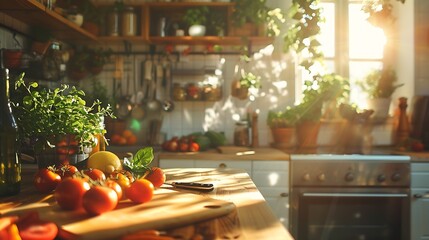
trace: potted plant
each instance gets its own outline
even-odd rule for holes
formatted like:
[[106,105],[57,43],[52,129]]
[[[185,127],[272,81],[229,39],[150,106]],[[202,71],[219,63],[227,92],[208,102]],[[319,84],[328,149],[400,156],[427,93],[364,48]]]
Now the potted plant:
[[231,95],[238,98],[243,100],[245,99],[249,96],[249,92],[253,92],[258,90],[261,86],[261,77],[256,75],[251,72],[245,72],[242,68],[240,74],[240,79],[232,81]]
[[103,124],[103,119],[106,115],[113,117],[110,105],[104,108],[100,106],[101,102],[97,100],[88,106],[83,99],[84,92],[68,85],[62,85],[58,88],[52,90],[40,87],[36,82],[28,83],[24,83],[23,74],[15,83],[15,88],[17,93],[14,98],[12,103],[14,112],[19,130],[20,141],[23,142],[29,139],[31,140],[35,156],[40,167],[71,161],[70,156],[76,153],[80,153],[84,155],[90,152],[89,148],[95,147],[98,136],[104,135],[105,131]]
[[91,1],[87,0],[84,0],[79,6],[80,12],[82,12],[83,16],[83,21],[82,28],[96,36],[98,36],[100,32],[100,27],[102,24],[105,17],[106,12],[106,8],[95,7],[95,6]]
[[184,21],[189,25],[188,34],[191,36],[204,36],[206,32],[206,28],[205,24],[207,23],[207,17],[209,13],[209,11],[208,7],[204,6],[200,7],[198,7],[190,8],[186,11],[183,17],[183,21]]
[[395,90],[405,84],[397,84],[397,78],[395,70],[388,68],[383,68],[381,69],[376,69],[372,71],[365,76],[363,80],[357,82],[358,86],[368,95],[367,104],[367,108],[374,110],[372,117],[374,120],[378,120],[383,121],[388,117],[391,101],[391,97]]
[[298,108],[294,106],[288,106],[285,110],[275,111],[272,110],[268,112],[267,119],[267,124],[270,128],[274,142],[273,143],[274,146],[283,149],[290,149],[294,148],[295,144],[296,128],[295,128],[299,118],[299,114],[297,112]]
[[96,48],[98,49],[93,49],[89,50],[89,71],[94,75],[96,75],[100,73],[103,69],[104,65],[110,61],[111,61],[112,50],[110,48],[106,50],[102,48]]
[[67,64],[67,68],[68,76],[73,80],[78,81],[88,76],[89,70],[88,70],[90,63],[90,52],[88,49],[84,48],[82,49],[77,49],[73,52],[71,57]]
[[312,80],[305,81],[305,87],[303,91],[303,97],[302,101],[297,107],[297,113],[300,115],[297,124],[297,144],[301,152],[313,152],[317,146],[317,140],[320,127],[320,121],[323,115],[322,111],[324,103],[328,101],[335,101],[337,106],[337,107],[348,98],[349,88],[347,81],[339,75],[332,73],[322,75],[318,74],[314,76]]

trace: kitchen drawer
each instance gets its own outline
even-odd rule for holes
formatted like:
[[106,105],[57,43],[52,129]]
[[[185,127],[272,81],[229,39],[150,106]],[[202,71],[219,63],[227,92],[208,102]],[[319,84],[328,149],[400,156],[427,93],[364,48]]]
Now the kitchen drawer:
[[425,172],[429,173],[429,163],[412,163],[411,166],[411,171],[412,173],[419,172]]
[[288,188],[289,186],[289,175],[287,171],[283,170],[266,170],[262,171],[256,170],[252,172],[252,179],[257,186],[260,187],[281,187]]
[[200,168],[225,168],[242,169],[246,171],[250,176],[252,171],[252,166],[251,161],[244,161],[224,160],[195,160],[195,167]]
[[188,160],[170,159],[160,159],[159,162],[159,167],[162,168],[193,168],[194,166],[194,161],[192,160]]
[[269,171],[274,170],[288,172],[289,170],[289,163],[288,161],[284,161],[278,160],[280,161],[253,161],[253,167],[252,165],[253,171],[258,171],[258,170],[262,171],[267,170]]
[[429,172],[423,173],[425,172],[413,172],[411,175],[411,187],[414,188],[429,188]]

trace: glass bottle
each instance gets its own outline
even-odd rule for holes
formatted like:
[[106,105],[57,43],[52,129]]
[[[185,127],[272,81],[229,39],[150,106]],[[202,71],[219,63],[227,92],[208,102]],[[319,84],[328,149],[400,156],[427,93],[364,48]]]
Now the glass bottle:
[[122,15],[122,36],[135,36],[137,33],[137,16],[133,6],[128,6],[124,8]]
[[0,73],[1,71],[0,80],[0,196],[6,196],[18,194],[20,192],[21,178],[21,168],[18,157],[18,130],[16,122],[11,110],[9,94],[9,73],[7,68],[4,68],[3,61],[3,52],[1,49],[0,54]]
[[107,35],[110,36],[119,36],[119,11],[117,7],[115,7],[107,16]]

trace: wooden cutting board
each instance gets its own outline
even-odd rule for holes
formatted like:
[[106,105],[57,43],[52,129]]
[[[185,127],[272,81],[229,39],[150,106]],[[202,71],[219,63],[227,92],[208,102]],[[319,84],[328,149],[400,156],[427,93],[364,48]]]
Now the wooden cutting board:
[[38,211],[41,219],[53,221],[64,229],[76,235],[81,239],[118,239],[120,236],[140,230],[152,229],[161,230],[174,228],[219,217],[229,214],[235,209],[235,205],[230,202],[213,199],[209,197],[191,193],[178,191],[167,189],[157,189],[153,199],[149,202],[141,204],[135,204],[128,200],[121,201],[116,209],[95,217],[90,217],[84,210],[76,211],[64,211],[53,201],[35,203],[22,207],[18,207],[2,214],[9,215],[20,214],[26,211],[30,211],[34,210]]

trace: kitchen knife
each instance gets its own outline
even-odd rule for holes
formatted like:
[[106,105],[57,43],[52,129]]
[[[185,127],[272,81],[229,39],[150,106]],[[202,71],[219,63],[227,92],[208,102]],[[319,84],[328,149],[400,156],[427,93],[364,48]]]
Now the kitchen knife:
[[165,183],[163,184],[170,185],[176,188],[180,188],[185,189],[198,191],[205,192],[209,192],[214,190],[214,185],[209,183],[205,183],[189,182],[174,182],[170,183]]

